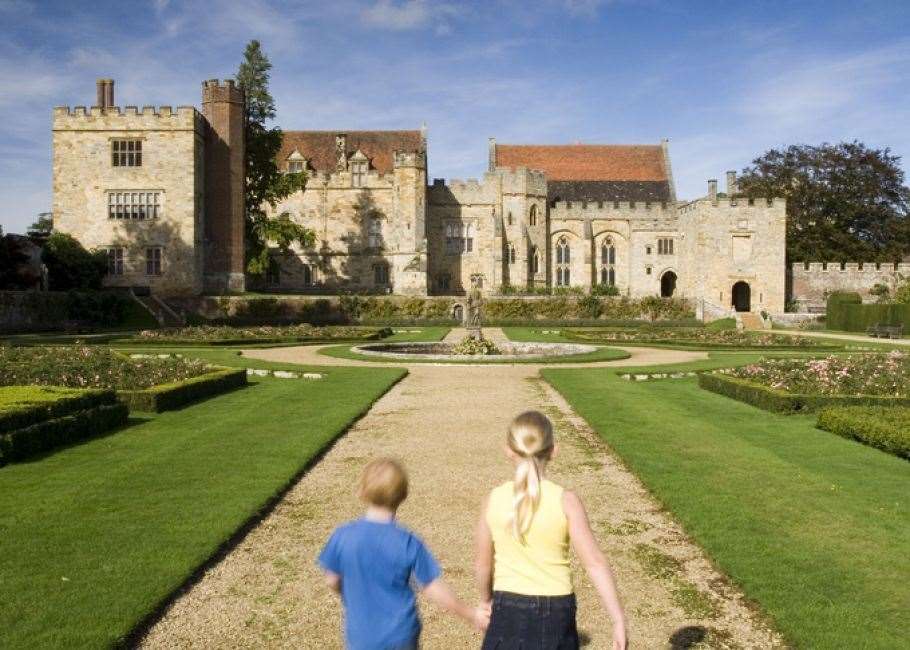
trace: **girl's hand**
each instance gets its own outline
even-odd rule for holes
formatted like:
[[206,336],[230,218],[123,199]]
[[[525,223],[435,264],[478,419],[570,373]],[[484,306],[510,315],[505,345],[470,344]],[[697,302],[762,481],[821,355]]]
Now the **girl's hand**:
[[488,628],[491,615],[491,602],[487,601],[479,604],[474,610],[473,623],[477,630],[483,632]]
[[627,650],[628,646],[628,642],[624,626],[614,628],[613,634],[613,644],[612,646],[613,650]]

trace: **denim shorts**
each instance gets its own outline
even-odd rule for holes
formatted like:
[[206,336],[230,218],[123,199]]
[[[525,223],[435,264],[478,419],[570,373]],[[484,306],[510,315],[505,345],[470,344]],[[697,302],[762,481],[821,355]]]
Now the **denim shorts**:
[[530,596],[494,591],[491,620],[482,645],[482,650],[578,650],[579,640],[576,625],[576,600],[574,594],[562,596]]

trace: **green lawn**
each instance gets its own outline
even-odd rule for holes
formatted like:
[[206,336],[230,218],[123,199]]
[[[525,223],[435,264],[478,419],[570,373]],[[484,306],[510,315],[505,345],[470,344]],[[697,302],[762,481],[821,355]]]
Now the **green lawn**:
[[813,416],[778,416],[697,388],[695,379],[631,382],[622,380],[610,369],[545,369],[542,374],[599,433],[717,563],[775,622],[791,643],[805,648],[905,648],[910,607],[910,509],[910,465],[904,460],[815,428]]
[[[329,443],[405,373],[399,368],[312,368],[326,376],[321,380],[255,379],[250,386],[179,410],[131,420],[131,424],[118,432],[58,451],[46,457],[0,469],[0,648],[107,647],[123,637],[162,602],[247,521],[284,488]],[[301,367],[247,360],[228,350],[176,350],[222,363],[260,367]]]

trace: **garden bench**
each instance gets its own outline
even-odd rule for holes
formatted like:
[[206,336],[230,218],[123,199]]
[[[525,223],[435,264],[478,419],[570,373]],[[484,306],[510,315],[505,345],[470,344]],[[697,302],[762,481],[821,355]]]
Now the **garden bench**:
[[903,332],[903,325],[890,325],[878,323],[867,328],[867,336],[892,339],[902,338]]

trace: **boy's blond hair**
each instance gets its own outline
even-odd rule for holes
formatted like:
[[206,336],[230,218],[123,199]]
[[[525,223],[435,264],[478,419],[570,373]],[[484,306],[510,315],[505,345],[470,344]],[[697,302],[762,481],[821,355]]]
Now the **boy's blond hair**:
[[408,481],[406,472],[399,462],[390,458],[379,458],[368,463],[364,468],[360,478],[358,494],[361,499],[370,504],[395,510],[408,496]]

